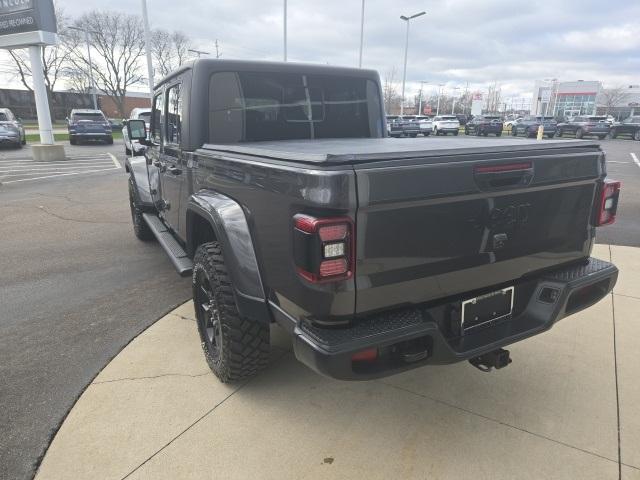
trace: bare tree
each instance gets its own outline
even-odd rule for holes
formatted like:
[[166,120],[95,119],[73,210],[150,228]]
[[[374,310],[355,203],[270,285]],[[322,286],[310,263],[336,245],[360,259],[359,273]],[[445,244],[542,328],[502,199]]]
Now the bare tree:
[[[119,113],[122,117],[126,116],[125,107],[125,100],[128,89],[133,85],[143,83],[145,79],[142,73],[142,64],[141,60],[144,55],[144,30],[140,17],[112,11],[92,11],[79,18],[75,23],[79,28],[86,29],[89,33],[90,43],[98,58],[93,58],[93,74],[99,89],[103,90],[114,102]],[[85,72],[89,72],[89,62],[87,54],[83,49],[75,49],[71,58],[76,69]]]
[[390,114],[399,108],[401,100],[395,80],[395,78],[397,71],[395,66],[385,72],[383,84],[383,99],[386,113]]
[[191,41],[186,35],[181,32],[176,31],[172,33],[166,30],[160,29],[153,31],[151,37],[151,44],[154,67],[154,72],[160,77],[164,77],[184,63],[188,58],[189,53],[188,51],[191,47]]
[[[60,7],[56,6],[58,30],[60,41],[58,45],[47,46],[42,49],[42,60],[46,91],[49,101],[49,106],[51,110],[51,119],[55,118],[53,114],[54,101],[53,92],[57,84],[64,75],[70,64],[70,58],[74,50],[78,45],[78,40],[74,36],[70,36],[68,28],[70,19]],[[27,49],[8,50],[11,61],[8,66],[10,75],[18,79],[28,91],[33,91],[31,63]]]
[[629,101],[630,97],[629,93],[628,88],[621,86],[617,86],[608,89],[604,89],[600,95],[599,102],[605,109],[605,114],[609,114],[611,110],[613,110],[618,107]]

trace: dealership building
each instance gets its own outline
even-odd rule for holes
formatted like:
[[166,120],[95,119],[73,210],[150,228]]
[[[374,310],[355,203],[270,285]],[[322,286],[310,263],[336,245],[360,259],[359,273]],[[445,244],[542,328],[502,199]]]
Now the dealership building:
[[[531,108],[531,113],[535,115],[546,115],[558,117],[568,117],[580,115],[592,115],[604,113],[603,108],[603,86],[601,81],[587,81],[579,80],[566,82],[548,81],[536,81],[534,87]],[[630,115],[640,113],[640,85],[629,85],[619,105],[610,109],[608,113],[622,120]]]

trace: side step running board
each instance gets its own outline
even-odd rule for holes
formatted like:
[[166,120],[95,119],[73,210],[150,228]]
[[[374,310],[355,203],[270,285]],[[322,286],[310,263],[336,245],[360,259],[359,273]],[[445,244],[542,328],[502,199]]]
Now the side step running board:
[[143,213],[143,217],[160,244],[171,260],[178,273],[182,276],[189,276],[193,268],[193,263],[183,248],[176,240],[171,233],[163,223],[156,215],[148,213]]

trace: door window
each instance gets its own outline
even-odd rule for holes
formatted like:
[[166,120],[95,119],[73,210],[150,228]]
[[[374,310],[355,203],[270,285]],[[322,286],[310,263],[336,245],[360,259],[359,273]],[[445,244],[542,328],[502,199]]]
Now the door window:
[[163,118],[162,112],[163,100],[163,92],[154,97],[153,108],[151,120],[151,139],[154,143],[159,144],[161,143],[162,122]]
[[166,134],[167,143],[172,144],[180,144],[181,138],[181,118],[182,108],[181,85],[177,84],[168,89],[167,94]]

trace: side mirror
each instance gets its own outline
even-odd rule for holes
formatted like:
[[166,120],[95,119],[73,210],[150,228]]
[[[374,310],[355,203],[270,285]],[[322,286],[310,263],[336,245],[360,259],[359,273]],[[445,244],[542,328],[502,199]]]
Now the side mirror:
[[146,126],[144,120],[131,119],[126,123],[127,133],[130,140],[136,140],[145,146],[146,142]]

